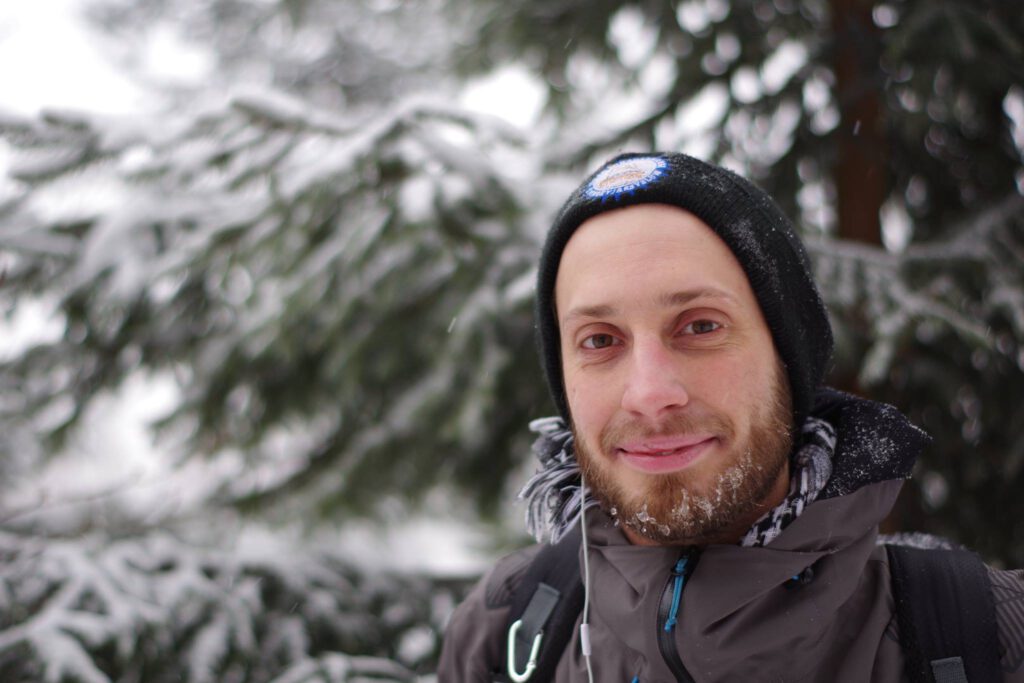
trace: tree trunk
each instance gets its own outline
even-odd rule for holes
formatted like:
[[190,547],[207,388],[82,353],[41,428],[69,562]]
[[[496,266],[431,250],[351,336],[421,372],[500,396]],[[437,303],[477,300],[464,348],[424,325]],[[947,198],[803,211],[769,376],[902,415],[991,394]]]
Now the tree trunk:
[[[880,211],[888,192],[888,149],[881,91],[884,81],[880,66],[881,35],[872,18],[872,0],[831,0],[836,97],[841,116],[837,136],[836,164],[833,170],[837,199],[838,238],[877,245],[882,245]],[[881,532],[890,533],[917,526],[910,520],[919,517],[920,505],[913,484],[905,486],[893,509],[881,525]],[[837,379],[839,388],[860,395],[864,394],[855,375]]]
[[872,20],[872,0],[832,0],[832,27],[834,39],[834,65],[836,80],[836,96],[841,116],[837,139],[838,144],[834,177],[837,197],[838,237],[878,245],[882,243],[879,213],[887,193],[887,145],[881,93],[882,81],[880,65],[881,42],[880,31]]

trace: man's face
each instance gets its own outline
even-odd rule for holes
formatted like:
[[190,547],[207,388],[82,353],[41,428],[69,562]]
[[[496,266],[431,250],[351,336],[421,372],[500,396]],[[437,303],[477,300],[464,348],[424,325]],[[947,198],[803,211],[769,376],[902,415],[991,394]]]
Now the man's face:
[[788,490],[788,460],[792,414],[788,387],[770,333],[744,272],[729,248],[697,216],[668,205],[640,205],[603,213],[582,224],[569,240],[560,262],[555,291],[565,387],[576,438],[576,453],[587,483],[634,542],[677,543],[735,542],[762,513],[779,503]]

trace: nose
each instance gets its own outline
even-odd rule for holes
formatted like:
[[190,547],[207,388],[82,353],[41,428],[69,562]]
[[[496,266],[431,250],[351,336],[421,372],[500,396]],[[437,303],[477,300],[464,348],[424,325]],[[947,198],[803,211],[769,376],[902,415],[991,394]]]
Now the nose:
[[628,375],[622,397],[621,404],[623,409],[638,416],[659,418],[666,412],[685,406],[690,399],[683,381],[682,371],[671,349],[667,348],[660,338],[635,338],[627,369]]

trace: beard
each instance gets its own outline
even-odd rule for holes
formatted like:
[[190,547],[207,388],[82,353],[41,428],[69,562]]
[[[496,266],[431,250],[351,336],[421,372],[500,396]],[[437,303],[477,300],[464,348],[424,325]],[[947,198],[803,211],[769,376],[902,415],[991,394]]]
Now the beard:
[[[777,363],[769,397],[752,417],[749,433],[743,441],[737,443],[735,426],[726,416],[712,413],[700,414],[678,413],[654,429],[637,423],[609,423],[600,434],[600,453],[593,453],[573,427],[576,455],[587,486],[611,516],[640,536],[659,544],[674,545],[702,545],[714,542],[731,542],[730,536],[742,535],[768,508],[767,501],[786,469],[792,447],[792,408],[788,379]],[[645,486],[640,490],[628,490],[609,465],[617,444],[636,439],[692,433],[713,433],[729,448],[714,456],[719,462],[713,472],[701,474],[688,468],[672,473],[644,476]]]

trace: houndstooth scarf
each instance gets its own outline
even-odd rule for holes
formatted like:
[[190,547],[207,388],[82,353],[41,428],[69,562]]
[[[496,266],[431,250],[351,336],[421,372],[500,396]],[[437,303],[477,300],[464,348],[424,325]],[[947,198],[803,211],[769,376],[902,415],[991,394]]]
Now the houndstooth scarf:
[[[580,485],[580,471],[575,459],[572,432],[560,417],[551,417],[532,421],[529,429],[539,435],[531,449],[542,465],[520,492],[519,499],[526,502],[526,527],[539,543],[546,535],[551,543],[556,543],[579,519],[584,492]],[[806,420],[801,431],[801,445],[794,455],[790,490],[785,500],[757,521],[739,543],[743,546],[763,546],[775,539],[818,495],[828,481],[832,471],[832,458],[836,443],[835,429],[828,422],[812,417]],[[587,489],[586,508],[598,505],[596,498]]]
[[836,432],[830,423],[811,417],[806,419],[802,427],[801,445],[794,455],[792,473],[788,495],[782,502],[755,522],[738,545],[749,547],[767,545],[779,535],[783,529],[799,516],[808,504],[814,501],[829,479],[832,472],[832,459],[836,444]]

